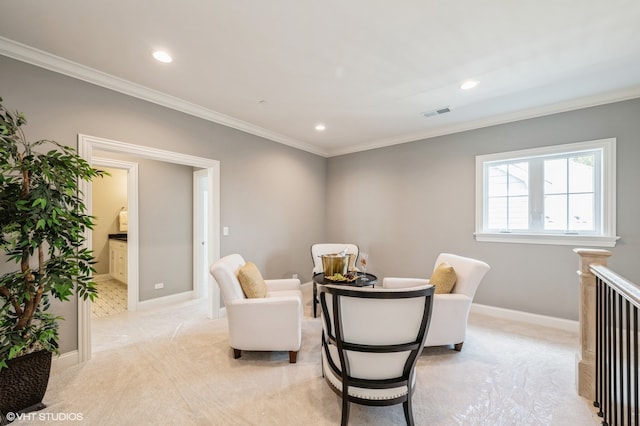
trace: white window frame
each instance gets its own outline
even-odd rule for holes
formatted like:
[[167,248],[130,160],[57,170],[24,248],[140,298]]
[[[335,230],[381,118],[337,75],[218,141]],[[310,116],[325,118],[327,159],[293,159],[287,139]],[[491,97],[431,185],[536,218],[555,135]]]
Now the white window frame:
[[[591,141],[582,142],[476,156],[476,228],[475,237],[477,241],[562,245],[583,246],[614,247],[620,237],[616,236],[616,138],[610,138]],[[493,232],[485,230],[485,210],[487,189],[486,184],[486,165],[493,162],[508,161],[563,154],[575,153],[588,150],[602,150],[602,166],[599,184],[601,189],[601,230],[598,234],[588,233],[583,234],[548,232]]]

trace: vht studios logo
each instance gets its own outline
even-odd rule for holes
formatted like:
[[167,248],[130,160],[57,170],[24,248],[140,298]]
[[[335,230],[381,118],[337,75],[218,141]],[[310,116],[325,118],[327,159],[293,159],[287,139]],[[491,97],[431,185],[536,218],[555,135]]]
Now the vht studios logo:
[[[16,420],[37,421],[49,422],[64,421],[83,421],[83,413],[51,413],[37,412],[21,413],[7,412],[4,417],[8,423],[12,422]],[[0,412],[0,420],[2,420],[2,415]]]

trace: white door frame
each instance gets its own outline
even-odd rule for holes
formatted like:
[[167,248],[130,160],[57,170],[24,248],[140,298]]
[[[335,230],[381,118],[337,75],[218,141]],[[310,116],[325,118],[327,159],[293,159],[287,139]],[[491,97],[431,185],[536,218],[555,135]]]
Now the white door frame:
[[[220,198],[220,161],[136,145],[82,134],[78,134],[78,154],[91,164],[93,160],[93,150],[121,153],[154,160],[206,169],[208,174],[208,231],[209,235],[208,256],[210,263],[220,258],[220,210],[219,206]],[[91,302],[78,298],[78,361],[83,362],[91,359]],[[220,299],[219,290],[216,286],[210,285],[209,316],[213,318],[220,317]],[[81,181],[79,186],[81,196],[91,215],[92,186],[90,182]],[[92,245],[92,232],[88,227],[85,231],[85,239],[84,247],[90,249]],[[128,282],[138,282],[138,272],[136,268],[136,276],[132,277],[133,272],[129,270]],[[137,184],[130,196],[137,200]],[[137,236],[130,235],[135,238],[134,244],[137,257]],[[129,215],[129,227],[134,218]],[[132,255],[132,250],[129,250],[129,259]],[[135,223],[137,231],[137,216]]]
[[207,183],[202,186],[202,180],[207,178],[208,174],[206,169],[201,169],[193,172],[193,198],[194,202],[193,217],[193,252],[195,257],[193,262],[194,290],[197,298],[203,297],[207,294],[206,287],[209,279],[201,280],[202,272],[208,270],[208,259],[203,263],[203,247],[208,246],[207,235],[203,235],[206,228],[205,223],[206,217],[204,214],[206,210],[201,196],[203,191],[203,186],[208,192]]
[[127,310],[132,312],[137,310],[137,306],[139,301],[139,263],[138,250],[139,246],[138,209],[138,164],[132,162],[92,156],[91,161],[92,165],[100,167],[107,167],[127,170],[127,207],[128,211],[127,252],[127,267],[128,271],[127,282]]

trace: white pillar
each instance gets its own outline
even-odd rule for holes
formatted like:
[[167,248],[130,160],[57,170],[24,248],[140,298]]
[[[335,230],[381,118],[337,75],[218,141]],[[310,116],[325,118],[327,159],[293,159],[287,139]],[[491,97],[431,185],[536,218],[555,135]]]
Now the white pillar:
[[577,356],[576,383],[579,395],[591,400],[595,400],[595,363],[596,329],[596,282],[595,277],[590,270],[590,265],[598,265],[607,266],[607,259],[612,255],[611,251],[599,249],[591,249],[577,248],[573,251],[579,255],[579,268],[578,272],[580,284],[580,308],[579,312],[580,334],[580,352]]

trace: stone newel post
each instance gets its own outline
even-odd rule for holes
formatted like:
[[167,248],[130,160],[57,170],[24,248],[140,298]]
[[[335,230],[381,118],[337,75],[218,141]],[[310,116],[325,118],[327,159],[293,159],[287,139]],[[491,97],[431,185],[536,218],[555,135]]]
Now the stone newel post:
[[600,265],[607,266],[607,258],[613,254],[609,250],[577,248],[573,251],[580,256],[579,262],[580,300],[579,320],[580,326],[580,352],[577,357],[577,389],[579,395],[591,400],[595,400],[595,363],[596,329],[596,298],[595,277],[590,271],[590,265]]

